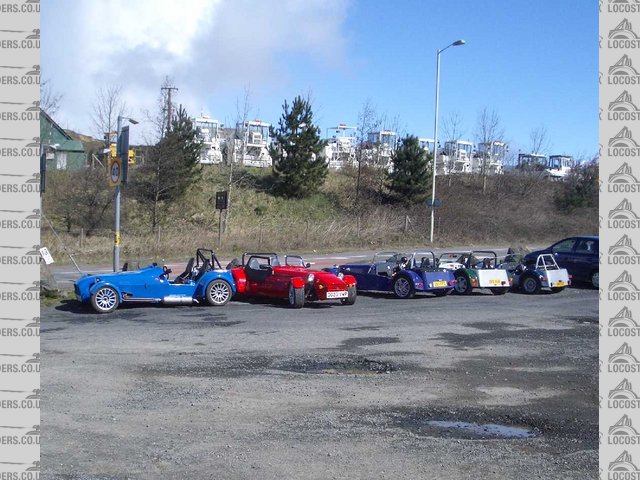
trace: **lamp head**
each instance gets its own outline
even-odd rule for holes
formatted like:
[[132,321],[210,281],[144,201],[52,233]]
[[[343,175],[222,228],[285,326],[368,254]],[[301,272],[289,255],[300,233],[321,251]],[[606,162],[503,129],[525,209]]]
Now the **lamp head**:
[[460,46],[465,44],[466,43],[465,40],[461,39],[452,43],[453,46]]

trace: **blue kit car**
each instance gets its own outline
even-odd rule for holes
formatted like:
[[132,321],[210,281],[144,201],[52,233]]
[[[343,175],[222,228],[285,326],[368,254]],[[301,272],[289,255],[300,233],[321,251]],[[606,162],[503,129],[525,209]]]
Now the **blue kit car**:
[[391,252],[385,252],[377,253],[370,264],[347,264],[333,267],[329,270],[336,274],[353,275],[356,279],[357,291],[368,291],[393,292],[397,298],[412,298],[416,292],[431,292],[438,296],[445,296],[453,291],[455,283],[455,278],[453,272],[437,267],[434,253],[430,251],[418,251],[413,253]]
[[170,269],[153,264],[137,270],[95,275],[85,275],[75,282],[75,292],[77,300],[83,303],[90,303],[97,313],[111,313],[122,303],[138,303],[142,302],[189,305],[203,303],[215,306],[224,306],[236,292],[236,286],[231,271],[222,268],[213,251],[205,249],[198,249],[195,257],[190,259],[184,272],[170,281]]

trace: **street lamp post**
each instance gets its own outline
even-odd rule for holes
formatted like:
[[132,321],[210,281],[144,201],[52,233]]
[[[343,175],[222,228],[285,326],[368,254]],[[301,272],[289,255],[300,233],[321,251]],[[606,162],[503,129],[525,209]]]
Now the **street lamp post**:
[[439,102],[440,65],[440,54],[452,46],[460,46],[465,44],[465,40],[458,40],[437,51],[436,80],[435,112],[434,127],[433,165],[432,176],[432,187],[431,210],[430,242],[433,243],[434,235],[435,200],[436,180],[436,161],[438,138],[437,140],[438,124]]
[[[114,234],[113,266],[113,271],[117,272],[119,267],[120,259],[120,213],[121,197],[120,182],[115,187],[114,198],[115,196],[115,211]],[[120,142],[121,129],[123,120],[127,120],[132,124],[138,124],[139,122],[133,119],[119,115],[117,118],[117,138],[116,145],[118,146]],[[121,162],[128,162],[128,152],[126,152]]]

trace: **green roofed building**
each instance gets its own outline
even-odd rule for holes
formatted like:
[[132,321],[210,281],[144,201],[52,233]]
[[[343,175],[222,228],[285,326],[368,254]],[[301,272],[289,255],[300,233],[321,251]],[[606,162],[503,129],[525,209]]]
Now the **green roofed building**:
[[47,114],[42,110],[40,110],[40,137],[42,145],[46,155],[47,163],[47,170],[79,170],[86,168],[86,154],[82,142],[74,139],[63,129]]

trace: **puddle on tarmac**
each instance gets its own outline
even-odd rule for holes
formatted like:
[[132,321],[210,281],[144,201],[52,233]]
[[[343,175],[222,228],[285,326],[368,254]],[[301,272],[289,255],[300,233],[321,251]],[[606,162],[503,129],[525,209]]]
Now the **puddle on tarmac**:
[[445,421],[434,420],[424,422],[428,426],[449,431],[459,431],[473,436],[501,438],[529,438],[535,436],[531,431],[525,428],[521,427],[508,426],[496,424],[481,424],[457,421]]
[[336,360],[300,359],[287,363],[278,365],[277,369],[283,371],[296,373],[313,374],[373,374],[390,373],[399,369],[391,363],[363,358],[347,358]]

